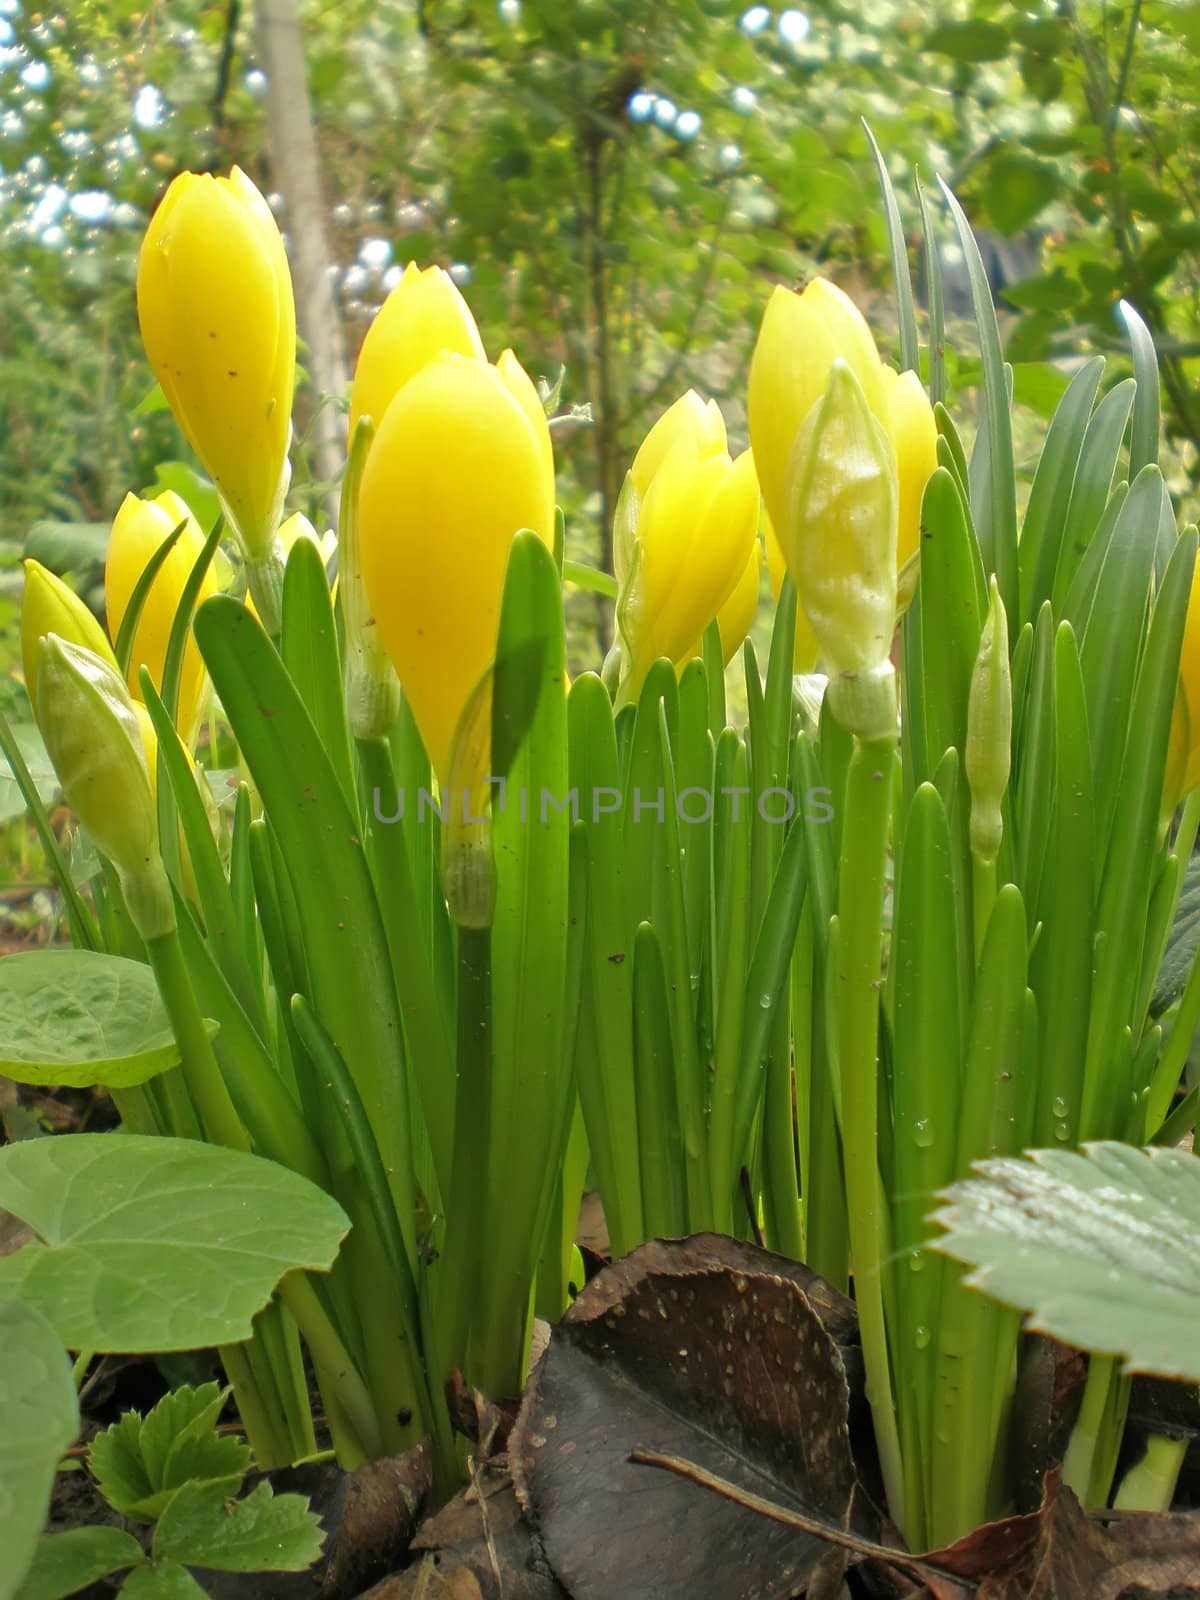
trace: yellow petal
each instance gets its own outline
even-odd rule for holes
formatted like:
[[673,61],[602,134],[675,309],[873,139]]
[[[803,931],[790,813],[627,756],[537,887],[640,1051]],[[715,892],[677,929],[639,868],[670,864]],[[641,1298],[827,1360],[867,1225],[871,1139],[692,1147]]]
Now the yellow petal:
[[139,255],[137,293],[139,319],[148,358],[180,426],[215,482],[231,520],[251,553],[260,551],[273,535],[285,489],[295,362],[295,312],[283,244],[265,201],[244,173],[235,167],[229,179],[185,173],[175,179],[152,219]]
[[669,407],[657,420],[644,439],[634,459],[631,472],[638,494],[644,499],[655,476],[666,457],[680,437],[687,436],[694,442],[697,459],[701,459],[727,450],[725,425],[719,408],[714,401],[705,402],[694,390],[689,390]]
[[899,375],[886,366],[881,368],[892,436],[897,458],[898,490],[898,529],[897,562],[899,568],[918,550],[921,506],[926,483],[937,465],[937,430],[931,403],[916,373],[910,370]]
[[368,415],[379,425],[389,405],[400,389],[420,370],[444,351],[486,362],[485,352],[474,318],[453,280],[437,265],[422,270],[410,262],[396,288],[391,291],[368,330],[358,358],[352,392],[349,423],[351,434],[360,416]]
[[445,781],[454,731],[470,695],[493,660],[505,570],[513,536],[528,527],[551,546],[554,527],[553,492],[533,424],[493,366],[457,355],[440,355],[414,376],[387,408],[364,469],[359,502],[359,530],[364,581],[377,624],[438,775]]
[[59,578],[31,557],[24,561],[24,584],[20,623],[23,674],[27,693],[36,719],[38,711],[39,640],[51,634],[91,651],[115,667],[116,659],[103,629],[85,603]]
[[538,441],[544,468],[553,492],[554,468],[553,447],[545,408],[533,382],[512,350],[506,348],[495,363],[497,372],[528,418]]
[[751,363],[748,392],[748,416],[750,436],[765,504],[776,526],[782,526],[785,513],[786,482],[792,447],[802,422],[824,392],[834,358],[840,357],[851,366],[877,419],[888,420],[878,355],[870,330],[851,300],[833,284],[817,277],[799,294],[778,285],[766,308]]
[[[796,610],[793,667],[796,673],[811,673],[818,663],[819,648],[802,601],[798,597]],[[786,562],[769,515],[764,509],[763,521],[766,558],[772,595],[777,601],[787,570]]]
[[724,663],[728,665],[748,634],[757,612],[762,562],[762,547],[756,536],[743,572],[731,594],[719,611],[717,617]]
[[[135,699],[140,698],[139,668],[146,664],[156,688],[160,690],[172,625],[190,573],[204,546],[204,537],[181,497],[167,490],[152,500],[143,500],[132,494],[126,495],[114,520],[105,566],[106,613],[110,632],[116,638],[138,580],[159,546],[182,520],[186,526],[158,573],[144,602],[134,637],[127,683]],[[194,639],[189,635],[185,648],[180,682],[177,724],[185,741],[189,740],[205,685],[205,668]],[[199,601],[218,591],[218,577],[210,565],[200,589]]]

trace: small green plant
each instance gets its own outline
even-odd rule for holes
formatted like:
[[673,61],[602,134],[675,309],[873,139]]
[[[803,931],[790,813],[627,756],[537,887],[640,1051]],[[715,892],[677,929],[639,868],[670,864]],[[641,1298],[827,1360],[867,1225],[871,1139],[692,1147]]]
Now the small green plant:
[[192,1567],[230,1572],[303,1571],[319,1556],[322,1540],[320,1525],[303,1495],[275,1494],[267,1481],[242,1494],[252,1455],[242,1440],[220,1432],[215,1424],[230,1392],[213,1382],[196,1387],[184,1386],[165,1395],[145,1417],[132,1410],[94,1438],[88,1453],[88,1466],[101,1495],[120,1516],[151,1529],[147,1545],[129,1532],[99,1524],[41,1537],[17,1600],[58,1600],[101,1578],[127,1571],[120,1592],[126,1596],[168,1594],[181,1600],[206,1593],[186,1569]]

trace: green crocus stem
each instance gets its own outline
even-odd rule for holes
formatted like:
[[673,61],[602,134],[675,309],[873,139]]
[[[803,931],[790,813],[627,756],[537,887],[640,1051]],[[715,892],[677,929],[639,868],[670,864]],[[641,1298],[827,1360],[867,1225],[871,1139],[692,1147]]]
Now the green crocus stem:
[[287,1275],[279,1286],[279,1297],[294,1318],[307,1344],[315,1366],[321,1374],[323,1391],[335,1394],[345,1420],[356,1435],[369,1459],[375,1459],[383,1455],[383,1444],[370,1396],[355,1366],[306,1275],[296,1272]]
[[438,1304],[439,1354],[442,1370],[433,1374],[435,1383],[446,1380],[456,1367],[461,1369],[466,1358],[472,1308],[479,1296],[479,1238],[488,1183],[488,1150],[491,1049],[491,962],[490,929],[458,928],[458,1033],[456,1105],[452,1174]]
[[1146,1441],[1145,1455],[1126,1472],[1114,1500],[1114,1509],[1121,1511],[1168,1512],[1174,1500],[1179,1476],[1188,1447],[1188,1439],[1152,1435]]
[[274,1463],[287,1464],[290,1458],[286,1430],[276,1424],[261,1394],[250,1357],[250,1344],[236,1344],[218,1347],[218,1354],[226,1374],[233,1388],[237,1410],[257,1465],[263,1470],[269,1470]]
[[143,1135],[153,1135],[160,1132],[155,1115],[143,1085],[119,1089],[109,1089],[109,1094],[119,1114],[122,1125],[127,1132]]
[[1129,1380],[1121,1375],[1119,1358],[1093,1355],[1090,1359],[1081,1405],[1064,1457],[1062,1479],[1072,1489],[1086,1509],[1102,1507],[1107,1503],[1124,1429],[1130,1389]]
[[972,853],[972,877],[973,885],[972,904],[974,931],[975,959],[976,967],[980,962],[987,930],[997,893],[997,866],[995,860],[985,861]]
[[856,738],[846,780],[838,900],[839,929],[835,1012],[841,1084],[843,1145],[852,1266],[870,1404],[889,1511],[899,1526],[904,1527],[903,1469],[889,1359],[884,1301],[883,1267],[887,1252],[886,1223],[878,1165],[878,1038],[884,886],[893,785],[892,770],[897,740],[895,731],[867,742]]
[[273,538],[265,552],[257,556],[247,556],[245,566],[248,589],[264,629],[272,640],[278,642],[282,625],[282,600],[285,563],[282,548]]
[[206,1135],[210,1142],[249,1152],[252,1144],[225,1086],[192,988],[176,929],[147,940],[147,951],[181,1054],[184,1079]]

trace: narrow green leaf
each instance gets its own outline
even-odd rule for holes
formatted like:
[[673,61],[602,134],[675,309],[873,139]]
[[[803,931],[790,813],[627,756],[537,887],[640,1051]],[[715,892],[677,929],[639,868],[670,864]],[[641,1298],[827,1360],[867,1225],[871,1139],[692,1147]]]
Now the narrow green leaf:
[[[989,503],[985,520],[986,532],[979,531],[985,569],[995,572],[1008,617],[1010,640],[1014,639],[1019,616],[1018,593],[1015,479],[1009,395],[996,315],[978,246],[962,208],[948,185],[938,179],[954,219],[967,266],[984,370],[985,418],[989,468]],[[977,529],[981,524],[980,511],[972,507]]]
[[635,1023],[634,1044],[638,1107],[637,1131],[641,1169],[643,1213],[648,1237],[681,1237],[688,1229],[686,1175],[675,1086],[675,1068],[665,973],[658,939],[651,924],[643,922],[636,930],[634,956]]
[[114,643],[114,651],[122,677],[128,678],[135,634],[149,593],[156,577],[189,524],[185,517],[172,531],[153,553],[136,581]]
[[906,238],[896,196],[883,155],[865,118],[861,122],[868,139],[876,167],[883,201],[897,306],[897,316],[900,340],[900,370],[919,371],[919,350]]
[[1074,578],[1099,530],[1111,493],[1121,446],[1128,423],[1136,386],[1132,380],[1124,380],[1107,393],[1097,407],[1087,427],[1070,499],[1052,597],[1057,616],[1068,615],[1063,603],[1071,590]]
[[968,698],[986,607],[984,576],[977,549],[967,527],[962,500],[949,472],[938,468],[926,487],[922,510],[921,596],[923,707],[929,761],[935,765],[947,748],[965,749]]
[[930,398],[935,407],[944,403],[946,397],[943,288],[940,259],[935,232],[924,189],[918,176],[915,180],[922,221],[923,248],[930,322],[928,351],[929,359],[929,388]]
[[1130,345],[1136,386],[1130,447],[1129,477],[1134,480],[1145,465],[1158,462],[1160,419],[1160,386],[1158,364],[1153,338],[1144,320],[1129,301],[1122,299],[1117,305],[1117,314],[1123,325]]
[[63,900],[73,943],[82,950],[97,950],[101,948],[101,940],[93,918],[80,897],[43,802],[12,727],[0,709],[0,748],[22,794],[46,856],[48,864]]
[[507,801],[493,808],[492,827],[496,866],[496,899],[492,930],[492,1071],[489,1130],[490,1277],[494,1292],[488,1315],[488,1326],[508,1329],[514,1350],[521,1349],[535,1270],[566,1138],[572,1089],[566,1015],[568,884],[571,821],[578,802],[568,779],[564,625],[560,582],[551,554],[533,533],[516,536],[509,557],[499,624],[492,707],[492,772],[507,782]]
[[407,1085],[404,1078],[401,1023],[386,938],[359,830],[336,772],[278,654],[253,616],[239,602],[217,595],[201,606],[195,624],[197,639],[278,838],[296,900],[312,989],[312,1005],[353,1075],[388,1171],[411,1260],[417,1252],[411,1202],[411,1151]]
[[1043,446],[1022,526],[1019,554],[1022,617],[1032,623],[1043,601],[1051,598],[1081,449],[1104,368],[1104,358],[1097,356],[1088,361],[1074,376],[1057,409]]
[[353,811],[355,803],[354,771],[346,716],[335,621],[328,580],[318,547],[310,538],[299,538],[289,553],[284,577],[280,650],[287,671],[305,706]]
[[615,601],[618,594],[618,586],[614,577],[600,569],[572,560],[564,560],[562,564],[562,575],[563,581]]

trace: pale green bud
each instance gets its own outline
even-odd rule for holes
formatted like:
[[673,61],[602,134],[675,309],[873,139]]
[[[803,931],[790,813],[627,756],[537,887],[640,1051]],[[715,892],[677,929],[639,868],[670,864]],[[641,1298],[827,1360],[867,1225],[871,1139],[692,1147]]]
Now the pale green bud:
[[39,641],[39,725],[66,800],[100,851],[116,867],[134,924],[145,939],[159,937],[176,926],[172,897],[159,852],[156,808],[139,721],[126,685],[115,667],[87,649],[50,634]]
[[1012,686],[1005,610],[995,576],[991,577],[989,607],[982,632],[969,693],[965,761],[965,770],[971,795],[970,840],[972,853],[984,864],[995,861],[1003,834],[1002,803],[1011,773]]
[[786,519],[776,533],[828,672],[831,706],[844,727],[864,740],[894,734],[896,722],[895,682],[889,659],[897,614],[896,558],[898,519],[896,455],[887,433],[872,413],[862,386],[850,364],[834,359],[823,395],[804,418],[793,444],[787,478]]

